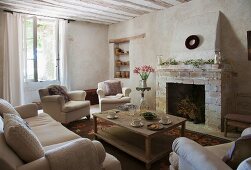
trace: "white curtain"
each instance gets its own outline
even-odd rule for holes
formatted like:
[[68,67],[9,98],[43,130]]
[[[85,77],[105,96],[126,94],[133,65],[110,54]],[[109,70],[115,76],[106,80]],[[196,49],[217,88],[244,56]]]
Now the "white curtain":
[[68,24],[66,20],[59,20],[59,48],[60,66],[60,71],[59,76],[60,74],[60,79],[61,85],[63,85],[67,87],[69,91],[71,89],[70,84],[70,79],[68,75],[68,64],[67,47],[68,49],[67,42],[68,28],[67,26]]
[[3,22],[4,26],[4,35],[3,39],[4,43],[3,64],[3,98],[7,100],[13,105],[15,106],[20,105],[24,103],[24,90],[23,86],[24,82],[23,75],[23,69],[22,46],[22,38],[23,34],[22,29],[22,17],[20,14],[12,13],[14,14],[9,13],[5,12],[7,13],[4,13],[4,18]]

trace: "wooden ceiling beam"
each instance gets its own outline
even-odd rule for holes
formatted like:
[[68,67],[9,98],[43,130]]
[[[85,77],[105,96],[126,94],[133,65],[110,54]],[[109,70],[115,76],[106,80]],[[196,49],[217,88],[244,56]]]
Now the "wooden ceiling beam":
[[144,4],[135,3],[135,1],[132,2],[128,0],[112,0],[114,1],[126,4],[137,6],[143,8],[148,9],[152,11],[159,10],[159,8],[156,8],[155,6],[155,8],[151,6]]
[[100,6],[109,8],[118,10],[126,12],[131,13],[138,15],[142,15],[148,13],[149,13],[149,12],[145,10],[141,10],[135,9],[131,7],[128,7],[124,5],[115,5],[112,3],[107,2],[103,0],[81,0],[79,1],[91,4],[98,5]]
[[38,1],[50,4],[55,5],[59,7],[66,8],[78,11],[85,13],[88,13],[93,15],[102,16],[113,18],[116,18],[121,20],[133,18],[130,16],[122,15],[111,13],[101,11],[97,10],[95,10],[85,7],[82,6],[73,2],[74,1],[65,1],[49,0],[36,0],[34,1]]
[[[73,14],[61,12],[45,9],[40,9],[34,8],[30,6],[17,4],[16,3],[15,7],[11,5],[1,2],[0,3],[0,9],[3,6],[8,7],[9,10],[11,10],[19,12],[21,11],[17,11],[16,9],[21,9],[23,13],[33,14],[37,12],[36,11],[40,14],[45,14],[49,16],[49,15],[58,16],[60,18],[71,18],[69,19],[76,18],[82,18],[86,20],[93,21],[109,23],[117,23],[120,21],[114,21],[110,20],[102,19],[91,17],[84,16]],[[6,6],[7,5],[9,6]]]
[[89,19],[85,19],[77,17],[62,15],[56,15],[56,14],[40,12],[36,10],[37,11],[31,11],[33,10],[27,11],[27,9],[23,10],[19,8],[15,8],[4,5],[5,6],[1,5],[0,8],[1,9],[11,11],[13,11],[18,13],[27,14],[40,16],[47,17],[56,18],[70,20],[74,20],[86,22],[98,24],[108,25],[113,24],[108,22],[102,21],[93,20]]
[[173,5],[164,1],[160,0],[146,0],[144,1],[148,1],[152,3],[156,4],[160,6],[162,6],[166,8],[172,7]]
[[0,3],[8,5],[17,6],[18,6],[24,9],[30,9],[32,8],[36,10],[43,10],[50,13],[55,13],[62,14],[67,13],[67,15],[79,16],[80,17],[93,20],[104,21],[114,23],[118,23],[116,22],[122,21],[122,19],[110,18],[109,17],[97,16],[90,15],[80,12],[68,9],[64,9],[56,7],[48,6],[44,7],[43,8],[41,4],[36,4],[35,2],[31,4],[29,4],[28,0],[20,1],[16,0],[12,0],[12,3],[0,2]]

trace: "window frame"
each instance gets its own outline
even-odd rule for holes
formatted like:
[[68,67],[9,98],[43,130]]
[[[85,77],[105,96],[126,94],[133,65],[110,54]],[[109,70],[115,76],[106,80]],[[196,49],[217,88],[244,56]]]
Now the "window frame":
[[[30,16],[25,16],[23,19],[23,41],[26,41],[27,41],[26,36],[26,20],[31,18],[33,22],[33,56],[34,70],[34,74],[33,72],[34,78],[32,79],[28,79],[27,72],[27,59],[28,61],[27,54],[27,46],[26,42],[23,43],[24,64],[24,76],[25,82],[47,82],[60,81],[59,72],[60,74],[60,65],[59,46],[59,23],[58,19],[53,19],[45,17],[32,16],[28,15]],[[42,19],[51,20],[55,21],[56,25],[55,41],[56,41],[56,64],[56,78],[55,80],[51,80],[39,81],[38,78],[38,70],[37,47],[37,38],[38,40],[37,33],[37,23],[38,19]]]

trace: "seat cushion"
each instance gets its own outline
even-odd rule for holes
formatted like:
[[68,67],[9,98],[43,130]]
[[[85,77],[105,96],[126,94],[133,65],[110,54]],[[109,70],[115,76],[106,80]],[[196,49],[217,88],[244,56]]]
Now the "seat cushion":
[[64,142],[71,140],[80,138],[81,137],[72,132],[63,126],[58,122],[54,122],[56,123],[51,123],[43,125],[31,127],[33,132],[35,133],[41,143],[43,147],[47,146]]
[[116,98],[112,98],[107,96],[107,97],[102,98],[100,101],[102,104],[109,104],[124,103],[129,103],[131,98],[129,97],[123,97],[119,99],[115,97]]
[[14,116],[10,114],[5,114],[4,117],[4,135],[7,143],[17,154],[20,158],[26,162],[31,162],[44,156],[44,151],[38,139],[31,129],[28,128],[23,122],[19,120],[21,118],[20,117],[16,115]]
[[3,116],[3,113],[12,113],[17,115],[20,116],[19,114],[15,109],[9,102],[5,100],[0,98],[0,116],[4,117]]
[[229,143],[216,145],[214,146],[210,146],[204,147],[207,149],[211,152],[215,154],[218,158],[223,159],[223,158],[226,154],[227,151],[231,148],[234,143],[235,142],[231,142]]
[[34,127],[43,125],[52,124],[58,124],[58,122],[56,121],[46,113],[39,113],[38,116],[36,116],[28,118],[25,119],[27,123],[28,123],[31,128]]
[[241,114],[227,114],[225,117],[225,118],[230,120],[242,122],[249,123],[251,124],[251,115]]
[[62,109],[63,112],[69,112],[83,108],[90,106],[90,101],[70,101],[66,103],[65,103],[64,107]]

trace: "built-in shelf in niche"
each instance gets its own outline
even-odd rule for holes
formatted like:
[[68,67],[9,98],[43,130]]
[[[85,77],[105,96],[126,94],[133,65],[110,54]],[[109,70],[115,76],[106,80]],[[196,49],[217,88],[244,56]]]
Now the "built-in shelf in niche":
[[130,78],[130,69],[129,52],[129,40],[128,42],[116,43],[114,43],[114,78],[126,78],[126,79]]

